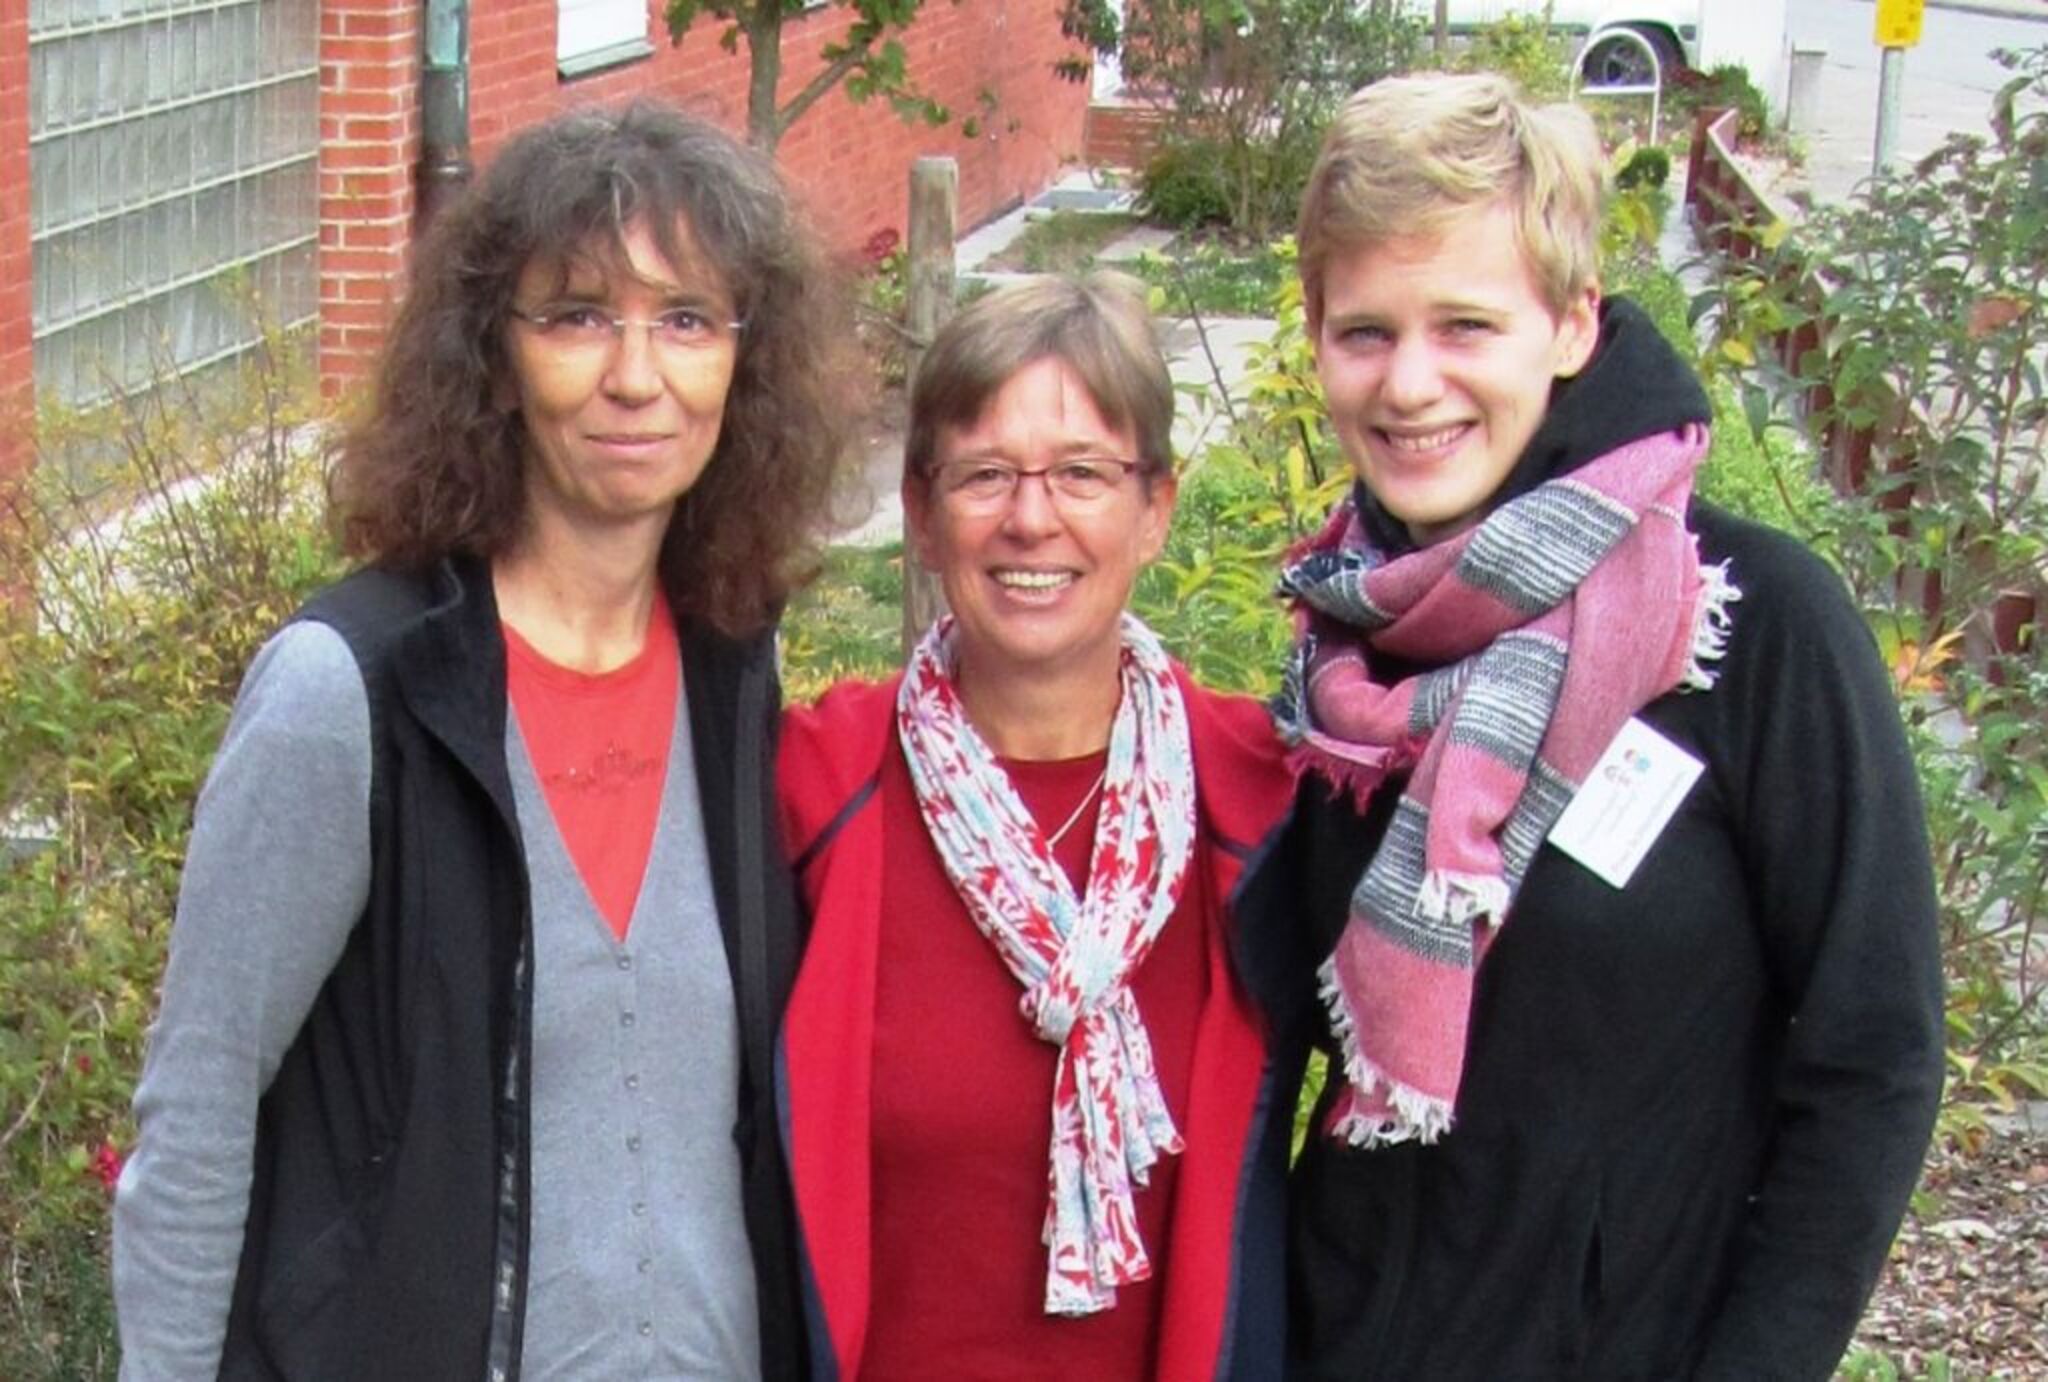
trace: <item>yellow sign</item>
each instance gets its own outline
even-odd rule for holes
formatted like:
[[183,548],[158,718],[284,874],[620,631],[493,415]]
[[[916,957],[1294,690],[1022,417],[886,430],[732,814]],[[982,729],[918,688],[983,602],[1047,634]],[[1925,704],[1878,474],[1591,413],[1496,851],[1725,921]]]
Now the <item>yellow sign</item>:
[[1925,0],[1877,0],[1875,20],[1875,41],[1881,46],[1891,48],[1905,48],[1917,45],[1921,41]]

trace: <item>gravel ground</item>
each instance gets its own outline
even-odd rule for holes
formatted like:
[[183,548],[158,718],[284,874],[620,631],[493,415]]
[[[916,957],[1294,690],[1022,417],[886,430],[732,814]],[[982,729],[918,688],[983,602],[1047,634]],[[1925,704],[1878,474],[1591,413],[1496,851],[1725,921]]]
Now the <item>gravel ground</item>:
[[1903,1377],[1925,1377],[1929,1358],[1945,1354],[1957,1379],[2048,1379],[2048,1130],[1996,1136],[1974,1155],[1941,1148],[1931,1157],[1914,1214],[1908,1218],[1856,1338],[1856,1347],[1880,1349],[1900,1364]]

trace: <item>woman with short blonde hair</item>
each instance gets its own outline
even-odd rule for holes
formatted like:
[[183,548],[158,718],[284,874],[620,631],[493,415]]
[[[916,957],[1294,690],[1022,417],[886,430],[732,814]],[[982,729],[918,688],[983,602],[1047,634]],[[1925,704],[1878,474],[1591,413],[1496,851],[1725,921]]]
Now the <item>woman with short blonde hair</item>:
[[1288,834],[1248,893],[1287,892],[1310,924],[1333,1064],[1295,1180],[1290,1267],[1297,1374],[1312,1378],[1827,1378],[1845,1347],[1910,1193],[1941,1087],[1941,983],[1930,872],[1913,771],[1883,666],[1837,578],[1798,543],[1691,498],[1712,411],[1695,377],[1640,310],[1599,290],[1599,156],[1581,112],[1528,106],[1502,78],[1431,76],[1385,82],[1358,93],[1333,125],[1303,201],[1301,270],[1324,400],[1358,485],[1282,576],[1303,630],[1277,713],[1308,772]]

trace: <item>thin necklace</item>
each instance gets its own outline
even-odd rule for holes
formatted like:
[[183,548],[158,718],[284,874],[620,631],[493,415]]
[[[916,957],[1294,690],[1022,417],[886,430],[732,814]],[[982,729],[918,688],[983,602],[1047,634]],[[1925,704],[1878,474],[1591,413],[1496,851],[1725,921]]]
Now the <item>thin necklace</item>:
[[1046,839],[1048,850],[1056,848],[1060,841],[1077,823],[1106,781],[1107,763],[1090,786],[1065,822]]

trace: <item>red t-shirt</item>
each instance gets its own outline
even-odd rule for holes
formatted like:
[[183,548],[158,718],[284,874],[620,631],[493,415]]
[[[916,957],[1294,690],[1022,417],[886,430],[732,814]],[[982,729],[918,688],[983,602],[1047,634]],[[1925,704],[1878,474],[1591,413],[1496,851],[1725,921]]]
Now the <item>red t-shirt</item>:
[[[1022,990],[962,905],[923,826],[903,756],[892,751],[883,768],[881,796],[889,848],[883,866],[873,1062],[872,1305],[861,1371],[864,1379],[1059,1379],[1070,1382],[1147,1377],[1153,1370],[1164,1257],[1180,1158],[1163,1157],[1136,1195],[1140,1232],[1155,1269],[1151,1280],[1118,1290],[1115,1308],[1079,1319],[1044,1313],[1047,1252],[1040,1238],[1047,1206],[1054,1047],[1036,1037],[1017,1008]],[[1168,1107],[1184,1133],[1197,1021],[1207,999],[1209,907],[1203,870],[1191,866],[1180,902],[1132,979]],[[1051,762],[1004,762],[1018,793],[1044,831],[1056,831],[1098,778],[1105,754]],[[1054,851],[1070,879],[1085,880],[1100,793]]]
[[657,594],[642,651],[628,663],[605,673],[587,674],[549,661],[506,624],[508,695],[557,828],[595,906],[618,938],[624,940],[641,887],[659,814],[681,683],[679,653],[674,627],[664,601]]

